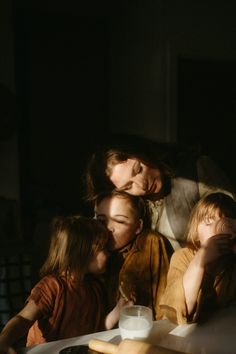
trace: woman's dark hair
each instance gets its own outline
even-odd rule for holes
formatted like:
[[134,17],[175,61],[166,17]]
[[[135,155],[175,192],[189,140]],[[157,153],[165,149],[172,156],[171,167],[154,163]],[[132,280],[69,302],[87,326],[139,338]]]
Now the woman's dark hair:
[[106,173],[108,161],[112,159],[112,161],[117,163],[125,161],[130,158],[137,158],[147,165],[153,167],[160,168],[164,178],[168,180],[174,175],[172,167],[173,163],[171,148],[163,144],[157,143],[141,137],[135,136],[126,136],[122,138],[115,139],[110,143],[103,146],[97,147],[96,151],[91,155],[88,161],[84,177],[85,189],[86,190],[84,199],[87,201],[94,201],[99,194],[103,192],[110,191],[115,188]]

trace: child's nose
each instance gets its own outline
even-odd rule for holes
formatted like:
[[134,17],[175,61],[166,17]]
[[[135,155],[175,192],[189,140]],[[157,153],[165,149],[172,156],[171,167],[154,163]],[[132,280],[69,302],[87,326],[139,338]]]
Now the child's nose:
[[114,226],[113,222],[109,221],[108,221],[106,225],[108,230],[112,233],[114,232]]

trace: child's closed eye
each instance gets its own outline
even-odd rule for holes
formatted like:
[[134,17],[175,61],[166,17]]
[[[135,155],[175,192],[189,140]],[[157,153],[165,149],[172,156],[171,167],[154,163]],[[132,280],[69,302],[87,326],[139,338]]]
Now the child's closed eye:
[[210,226],[214,224],[215,222],[215,220],[211,217],[207,217],[207,219],[206,217],[204,221],[206,226]]

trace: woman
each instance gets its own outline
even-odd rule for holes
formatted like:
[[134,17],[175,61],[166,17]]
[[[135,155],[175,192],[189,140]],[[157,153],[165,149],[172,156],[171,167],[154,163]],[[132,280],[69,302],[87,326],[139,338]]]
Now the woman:
[[236,203],[232,198],[225,194],[221,193],[213,193],[201,199],[193,209],[190,220],[187,235],[188,247],[177,250],[172,256],[170,266],[168,273],[167,284],[164,295],[161,301],[161,307],[167,317],[173,322],[182,324],[204,320],[219,308],[224,307],[236,301]]
[[[87,194],[86,199],[91,201],[101,192],[114,189],[125,191],[130,194],[144,197],[147,204],[151,215],[152,223],[152,228],[168,238],[174,249],[178,248],[185,245],[185,231],[191,210],[198,200],[204,195],[218,190],[233,195],[227,179],[219,168],[212,160],[205,156],[197,158],[194,154],[187,158],[184,154],[180,160],[168,147],[158,145],[143,138],[137,138],[110,144],[109,146],[101,147],[92,155],[88,162],[86,174],[85,178]],[[174,172],[170,165],[178,165]]]

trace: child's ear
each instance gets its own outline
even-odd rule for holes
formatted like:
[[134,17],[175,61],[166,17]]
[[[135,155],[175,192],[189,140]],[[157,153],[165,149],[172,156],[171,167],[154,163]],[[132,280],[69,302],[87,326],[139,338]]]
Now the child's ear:
[[136,234],[142,233],[141,232],[143,228],[143,220],[141,219],[139,219],[138,224],[136,231]]

